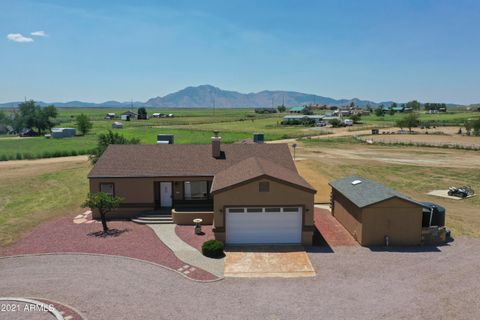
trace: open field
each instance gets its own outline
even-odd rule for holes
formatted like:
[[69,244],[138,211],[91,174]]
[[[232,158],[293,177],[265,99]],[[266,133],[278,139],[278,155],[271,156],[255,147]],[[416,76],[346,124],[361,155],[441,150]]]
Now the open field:
[[[369,133],[364,130],[375,127],[384,128],[390,126],[404,115],[398,114],[381,118],[371,115],[362,118],[363,124],[348,128],[321,128],[297,126],[284,126],[280,124],[282,117],[286,114],[255,114],[253,109],[248,108],[238,109],[225,109],[197,108],[193,109],[175,108],[170,109],[147,108],[149,115],[155,112],[175,114],[175,118],[152,118],[148,120],[121,121],[125,128],[114,130],[130,138],[135,137],[140,139],[142,143],[155,143],[157,134],[165,133],[174,134],[176,143],[208,143],[213,130],[220,130],[223,143],[231,143],[252,137],[252,132],[263,132],[267,141],[305,137],[333,133],[333,136],[349,135],[340,132],[351,132],[351,135]],[[64,127],[75,127],[74,120],[77,115],[83,113],[89,116],[93,121],[93,127],[92,132],[85,136],[80,136],[58,140],[40,137],[19,139],[15,137],[0,136],[0,160],[41,158],[82,154],[86,154],[96,146],[96,135],[110,129],[114,120],[105,120],[104,116],[109,112],[114,112],[118,115],[128,109],[106,108],[59,108],[58,122],[57,126]],[[480,113],[457,112],[444,114],[421,114],[420,118],[424,121],[462,122],[467,119],[480,116]]]
[[425,195],[430,191],[436,189],[445,189],[452,185],[471,185],[475,190],[480,191],[480,152],[474,151],[436,148],[405,147],[401,146],[373,146],[365,144],[352,142],[349,138],[307,140],[297,150],[297,165],[300,173],[320,191],[316,196],[316,202],[329,202],[329,187],[327,182],[332,180],[350,175],[360,175],[383,183],[420,201],[430,201],[444,206],[447,210],[447,226],[452,229],[454,235],[466,235],[480,237],[480,197],[475,197],[460,201]]
[[[476,118],[480,117],[480,114],[477,112],[464,112],[458,111],[454,112],[452,111],[445,113],[431,114],[427,114],[422,111],[419,115],[419,119],[423,122],[427,122],[436,123],[437,125],[448,124],[454,125],[463,124],[466,119]],[[362,122],[369,124],[383,124],[381,123],[392,125],[397,121],[406,115],[403,113],[397,113],[393,115],[389,115],[387,114],[383,117],[379,117],[372,113],[368,116],[362,116]]]
[[0,167],[1,182],[0,187],[0,246],[4,246],[15,240],[23,233],[43,222],[53,218],[81,210],[80,206],[86,195],[88,182],[86,178],[90,166],[85,156],[77,157],[1,162]]
[[[424,194],[435,189],[444,189],[451,185],[471,185],[475,190],[480,191],[480,152],[474,151],[407,146],[369,145],[355,139],[354,135],[367,135],[372,125],[368,123],[350,128],[309,128],[301,126],[280,126],[279,122],[282,115],[254,115],[253,109],[216,109],[214,117],[212,109],[171,109],[177,118],[152,119],[145,121],[123,121],[124,128],[116,131],[130,138],[137,137],[144,143],[155,143],[157,133],[175,134],[175,143],[209,143],[213,130],[221,130],[222,143],[232,143],[251,137],[253,132],[264,132],[267,140],[281,140],[292,144],[298,137],[297,160],[299,171],[318,189],[316,202],[329,202],[329,181],[351,174],[359,174],[385,183],[419,200],[429,200],[447,207],[447,223],[455,233],[480,237],[480,197],[459,201],[437,198]],[[85,156],[31,161],[15,161],[0,163],[0,174],[2,181],[0,188],[0,245],[4,245],[16,239],[20,233],[52,217],[79,209],[87,191],[86,175],[90,167]],[[92,133],[85,136],[57,140],[40,137],[30,138],[0,137],[0,158],[15,159],[20,152],[20,159],[29,153],[33,157],[57,153],[76,154],[86,152],[96,146],[96,134],[108,131],[113,121],[102,119],[106,112],[121,112],[125,109],[60,109],[60,118],[65,120],[60,126],[73,126],[72,118],[78,113],[85,112],[95,119]],[[474,140],[478,141],[478,137],[461,137],[455,134],[459,127],[442,127],[434,130],[444,132],[449,135],[380,135],[372,138],[431,139],[437,141],[454,138],[456,142]],[[442,117],[446,119],[473,116],[468,113],[438,115],[422,115],[422,117]],[[167,113],[165,109],[155,111]]]
[[414,134],[416,135],[402,134],[398,134],[394,135],[370,135],[360,137],[364,140],[370,140],[375,143],[396,144],[430,145],[434,146],[444,147],[451,146],[469,148],[476,149],[480,149],[480,137],[470,136],[450,135]]

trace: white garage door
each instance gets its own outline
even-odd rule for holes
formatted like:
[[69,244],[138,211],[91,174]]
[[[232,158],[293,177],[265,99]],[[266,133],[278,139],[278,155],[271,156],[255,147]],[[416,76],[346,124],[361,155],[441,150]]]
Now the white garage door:
[[301,242],[302,222],[302,210],[298,207],[275,207],[264,207],[260,208],[226,208],[226,242],[229,244],[246,244],[269,243],[293,243],[297,244]]

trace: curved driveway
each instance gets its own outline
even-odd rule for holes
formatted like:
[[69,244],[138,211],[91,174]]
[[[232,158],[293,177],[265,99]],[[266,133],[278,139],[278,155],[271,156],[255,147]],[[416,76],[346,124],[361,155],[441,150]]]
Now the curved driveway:
[[90,319],[317,319],[470,319],[479,317],[480,281],[478,275],[480,256],[480,241],[472,239],[459,239],[453,246],[441,248],[441,252],[373,252],[363,248],[336,249],[336,253],[312,252],[310,256],[318,274],[315,278],[279,279],[228,279],[212,283],[193,282],[175,273],[151,264],[119,257],[68,254],[64,255],[30,256],[0,259],[0,296],[19,296],[51,299],[74,307]]

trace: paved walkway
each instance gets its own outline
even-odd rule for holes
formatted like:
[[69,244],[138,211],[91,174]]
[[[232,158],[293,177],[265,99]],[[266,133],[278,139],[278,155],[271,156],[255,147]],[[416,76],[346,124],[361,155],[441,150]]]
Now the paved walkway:
[[181,272],[190,272],[195,266],[222,278],[224,274],[224,259],[214,259],[203,256],[198,250],[186,243],[178,237],[175,231],[175,224],[148,224],[149,227],[153,229],[156,234],[163,243],[172,250],[175,256],[187,264],[177,270]]
[[331,214],[329,210],[320,208],[315,205],[314,212],[314,223],[316,227],[330,247],[349,246],[359,246],[358,242],[354,240],[354,239],[350,234]]

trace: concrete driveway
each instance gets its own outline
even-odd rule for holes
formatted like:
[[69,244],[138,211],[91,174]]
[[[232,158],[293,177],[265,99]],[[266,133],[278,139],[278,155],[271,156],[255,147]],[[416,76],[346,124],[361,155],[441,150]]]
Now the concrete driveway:
[[[227,278],[221,281],[206,283],[194,282],[176,273],[145,262],[121,257],[78,255],[73,254],[8,258],[0,258],[0,296],[40,298],[56,301],[74,308],[83,314],[88,320],[125,319],[187,320],[200,318],[233,320],[256,319],[306,319],[399,320],[480,319],[480,278],[477,273],[480,262],[480,239],[458,238],[451,245],[443,247],[438,251],[430,251],[424,247],[418,247],[416,251],[372,251],[366,248],[342,247],[335,253],[309,250],[308,255],[318,274],[314,277],[292,278]],[[10,319],[9,314],[0,312],[0,319]]]
[[225,250],[225,265],[224,276],[229,277],[250,277],[254,278],[271,277],[281,277],[285,278],[302,277],[312,277],[316,274],[314,269],[307,254],[302,246],[250,246],[248,247],[230,247]]

